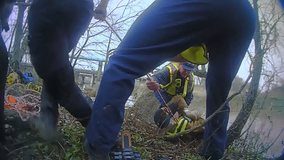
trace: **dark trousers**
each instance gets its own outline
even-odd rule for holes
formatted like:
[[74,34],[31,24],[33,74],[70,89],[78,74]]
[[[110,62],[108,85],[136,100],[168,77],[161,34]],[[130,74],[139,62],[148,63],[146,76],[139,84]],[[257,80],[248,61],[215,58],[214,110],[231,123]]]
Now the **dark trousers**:
[[4,95],[6,79],[8,66],[8,57],[7,50],[5,44],[1,35],[0,36],[0,143],[5,141],[4,123]]
[[[177,55],[191,46],[205,42],[207,44],[210,55],[209,67],[206,86],[207,90],[206,107],[207,117],[217,110],[220,105],[226,100],[233,80],[236,75],[254,34],[255,26],[255,16],[252,8],[247,0],[174,0],[162,0],[153,3],[134,23],[119,46],[114,55],[110,57],[109,63],[104,73],[93,108],[92,116],[87,128],[86,135],[87,139],[91,143],[99,150],[103,152],[108,152],[115,143],[123,122],[125,103],[133,90],[135,79],[140,77],[148,73],[161,64]],[[228,123],[229,113],[229,105],[206,125],[204,136],[204,149],[201,154],[207,157],[211,155],[213,159],[221,158],[224,152],[226,140],[226,128]]]
[[[39,77],[43,79],[42,108],[42,114],[48,113],[52,113],[54,120],[57,119],[57,105],[58,103],[67,109],[72,115],[78,119],[90,117],[92,111],[78,86],[75,83],[73,69],[69,61],[69,57],[68,53],[74,48],[80,37],[86,30],[92,18],[92,13],[94,5],[92,1],[66,0],[54,1],[56,0],[34,0],[30,9],[28,17],[29,31],[29,44],[31,59],[33,65]],[[83,126],[87,126],[88,119],[81,121]]]

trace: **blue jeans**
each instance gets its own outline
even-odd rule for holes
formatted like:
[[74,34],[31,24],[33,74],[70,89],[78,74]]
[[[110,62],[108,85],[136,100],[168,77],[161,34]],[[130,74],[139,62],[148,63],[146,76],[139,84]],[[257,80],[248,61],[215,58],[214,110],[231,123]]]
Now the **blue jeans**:
[[[255,15],[251,6],[247,0],[181,0],[162,0],[155,2],[136,20],[115,52],[111,57],[103,75],[102,79],[94,105],[91,119],[87,127],[86,133],[86,137],[90,143],[95,146],[98,151],[105,152],[109,152],[115,143],[123,122],[125,105],[128,98],[133,90],[135,79],[147,74],[160,65],[169,60],[191,46],[205,42],[208,48],[210,55],[209,67],[206,82],[206,88],[207,92],[206,105],[207,117],[217,110],[226,99],[228,95],[232,82],[238,71],[247,50],[251,42],[255,29]],[[227,137],[227,127],[229,115],[229,106],[227,103],[222,112],[206,124],[204,136],[204,149],[201,154],[205,157],[211,156],[214,160],[222,157],[225,149],[225,145]]]

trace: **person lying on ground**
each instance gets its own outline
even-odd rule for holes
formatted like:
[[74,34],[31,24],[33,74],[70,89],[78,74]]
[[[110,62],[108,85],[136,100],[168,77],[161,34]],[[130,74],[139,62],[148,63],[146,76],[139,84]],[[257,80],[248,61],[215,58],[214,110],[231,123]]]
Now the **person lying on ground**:
[[[181,96],[176,96],[167,104],[169,108],[169,111],[167,107],[162,107],[157,110],[154,114],[154,121],[158,128],[163,130],[167,135],[175,135],[186,130],[196,126],[204,122],[204,119],[198,115],[193,114],[188,111],[184,111],[186,104],[184,100]],[[198,137],[202,136],[204,132],[205,127],[201,127],[193,131],[193,133],[198,133],[199,135]],[[182,113],[186,113],[184,115],[180,114]],[[178,120],[177,122],[174,120]]]
[[154,90],[154,91],[160,90],[161,96],[156,92],[155,92],[155,96],[159,101],[162,107],[164,105],[163,98],[167,104],[170,101],[174,95],[181,95],[185,100],[187,104],[187,106],[189,106],[193,98],[194,81],[194,77],[195,65],[191,63],[187,62],[183,62],[185,63],[171,63],[168,65],[161,71],[153,75],[152,78],[147,80],[146,85],[150,90]]

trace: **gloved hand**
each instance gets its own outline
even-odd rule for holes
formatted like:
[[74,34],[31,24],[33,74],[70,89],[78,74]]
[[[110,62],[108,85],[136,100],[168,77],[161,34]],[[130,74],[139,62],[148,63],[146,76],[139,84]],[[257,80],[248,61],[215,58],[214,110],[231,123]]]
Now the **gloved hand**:
[[105,21],[107,12],[107,10],[106,12],[107,6],[102,3],[100,3],[94,11],[94,15],[93,13],[95,19],[102,20],[100,21]]
[[9,17],[12,12],[14,4],[14,2],[17,0],[7,0],[3,3],[1,3],[1,8],[0,12],[1,12],[0,18],[1,24],[1,30],[2,28],[1,33],[4,29],[6,32],[10,30],[10,28],[8,22]]
[[10,29],[9,25],[7,21],[3,21],[5,22],[2,22],[2,31],[5,30],[5,32],[8,32]]

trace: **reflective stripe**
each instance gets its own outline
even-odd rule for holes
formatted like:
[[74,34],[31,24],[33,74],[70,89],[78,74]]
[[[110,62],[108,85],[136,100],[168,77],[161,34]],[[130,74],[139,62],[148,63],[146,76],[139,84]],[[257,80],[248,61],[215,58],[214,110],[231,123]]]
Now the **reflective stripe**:
[[175,63],[171,63],[170,65],[166,66],[169,70],[170,76],[170,82],[168,84],[164,85],[160,84],[162,85],[160,85],[162,89],[166,89],[169,85],[171,85],[174,80],[174,75],[176,70],[178,70],[178,65]]
[[169,132],[165,133],[169,135],[174,135],[180,132],[181,132],[185,131],[187,126],[189,122],[189,120],[187,118],[181,117],[179,120],[178,124],[175,129],[174,132],[167,131]]
[[191,92],[193,90],[195,82],[195,77],[193,73],[192,74],[192,84],[190,90]]

